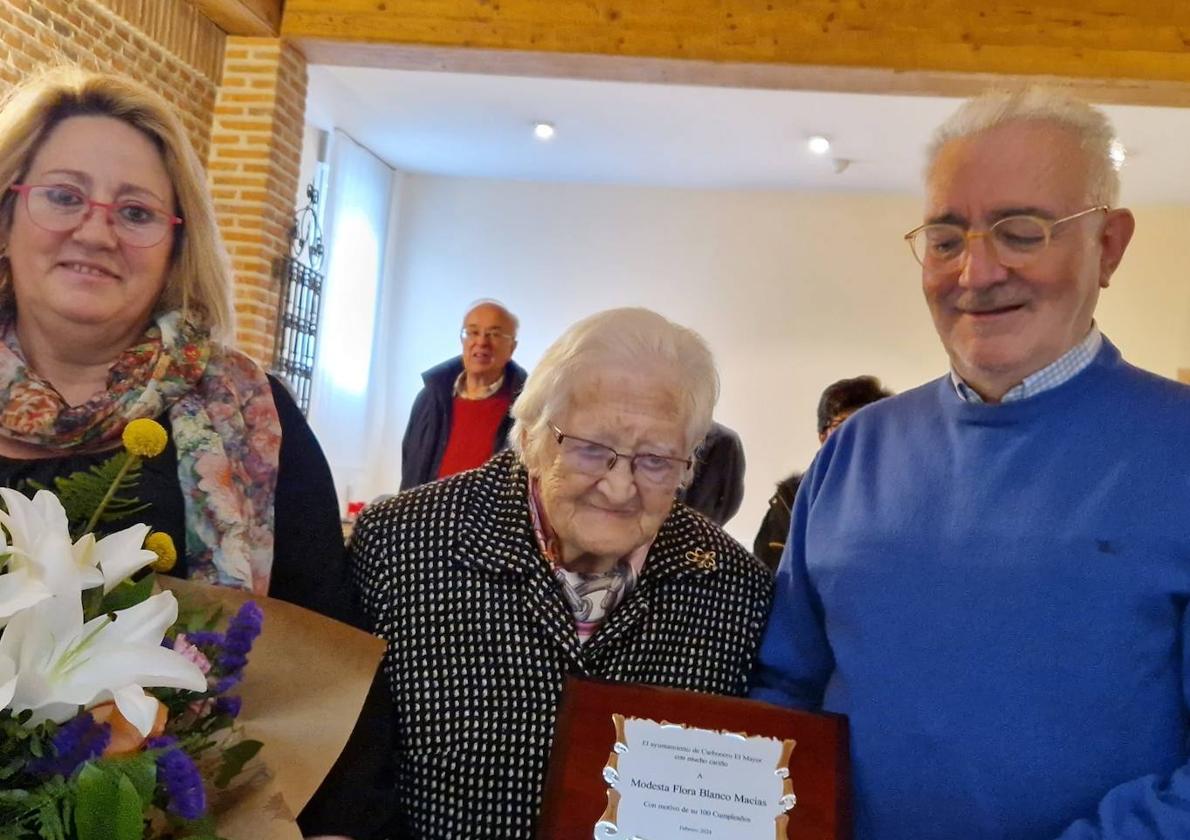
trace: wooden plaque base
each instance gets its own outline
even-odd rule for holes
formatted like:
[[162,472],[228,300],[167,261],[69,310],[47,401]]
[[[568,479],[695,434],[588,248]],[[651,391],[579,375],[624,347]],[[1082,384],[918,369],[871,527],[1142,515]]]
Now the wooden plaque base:
[[537,840],[593,840],[595,827],[607,803],[607,786],[601,774],[617,737],[611,715],[616,714],[707,729],[797,740],[788,766],[797,804],[788,814],[787,840],[851,840],[848,730],[845,716],[798,712],[759,702],[651,686],[619,684],[570,676],[560,705]]

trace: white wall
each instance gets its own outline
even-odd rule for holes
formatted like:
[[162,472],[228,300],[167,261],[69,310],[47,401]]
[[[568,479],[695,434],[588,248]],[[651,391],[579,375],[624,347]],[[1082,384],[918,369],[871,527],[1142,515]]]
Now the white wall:
[[1179,368],[1190,366],[1190,207],[1183,206],[1136,207],[1137,229],[1124,261],[1108,289],[1102,292],[1097,316],[1105,331],[1133,363],[1175,379]]
[[[394,400],[407,407],[420,387],[420,371],[459,351],[456,329],[466,304],[479,297],[499,297],[520,316],[522,325],[516,359],[530,370],[546,346],[571,322],[594,311],[620,305],[646,305],[703,333],[715,351],[723,383],[717,419],[740,432],[749,463],[744,505],[727,529],[749,547],[776,480],[807,465],[816,450],[815,406],[822,387],[844,376],[873,373],[898,392],[941,374],[947,365],[921,297],[917,266],[900,236],[920,219],[920,201],[912,197],[706,191],[480,180],[411,176],[405,183],[398,248],[389,280],[399,313],[391,369],[400,371]],[[1190,209],[1156,208],[1142,211],[1135,247],[1100,306],[1100,324],[1134,361],[1168,376],[1190,363],[1190,287],[1181,276],[1190,259]]]
[[307,122],[303,128],[302,148],[299,169],[299,177],[294,200],[294,208],[302,208],[309,202],[306,194],[307,186],[318,178],[321,182],[318,157],[320,149],[322,129]]

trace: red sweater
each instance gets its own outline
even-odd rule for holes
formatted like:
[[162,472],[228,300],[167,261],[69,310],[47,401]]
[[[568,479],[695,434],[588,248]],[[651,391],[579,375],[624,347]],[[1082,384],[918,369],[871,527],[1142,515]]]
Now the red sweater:
[[457,396],[453,398],[450,432],[437,477],[441,478],[480,466],[490,458],[495,450],[497,431],[511,404],[510,395],[502,388],[500,393],[481,400],[468,400]]

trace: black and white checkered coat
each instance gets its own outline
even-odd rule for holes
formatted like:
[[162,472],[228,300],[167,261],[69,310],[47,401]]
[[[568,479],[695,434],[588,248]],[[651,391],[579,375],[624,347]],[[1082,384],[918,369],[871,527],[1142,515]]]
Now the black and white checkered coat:
[[528,504],[528,478],[516,455],[503,452],[481,468],[399,494],[366,509],[356,526],[351,549],[355,580],[376,632],[388,641],[386,664],[396,709],[398,805],[408,836],[430,840],[531,838],[539,807],[564,675],[570,673],[732,695],[744,694],[772,595],[770,573],[718,527],[679,504],[662,525],[634,590],[584,646],[579,644],[572,617],[535,539]]

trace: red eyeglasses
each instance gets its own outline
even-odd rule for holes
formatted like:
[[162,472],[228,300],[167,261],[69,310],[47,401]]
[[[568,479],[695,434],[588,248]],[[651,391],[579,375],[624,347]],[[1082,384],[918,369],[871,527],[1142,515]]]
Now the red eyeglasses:
[[66,185],[37,185],[22,184],[10,186],[10,190],[23,196],[30,220],[44,230],[55,232],[71,231],[81,225],[97,209],[104,212],[118,239],[130,247],[146,248],[159,244],[175,226],[183,223],[183,219],[139,201],[129,200],[107,203],[93,200],[79,189]]

